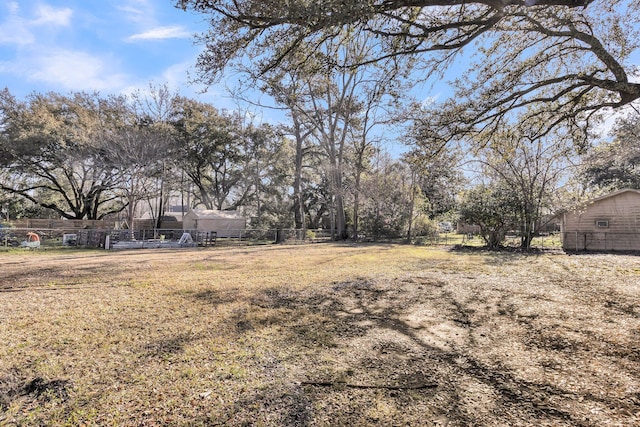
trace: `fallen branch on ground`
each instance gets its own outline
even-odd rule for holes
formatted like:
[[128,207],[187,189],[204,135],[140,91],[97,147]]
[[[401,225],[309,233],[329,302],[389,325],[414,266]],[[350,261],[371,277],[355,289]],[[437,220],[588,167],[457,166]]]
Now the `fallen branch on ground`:
[[376,389],[399,390],[416,390],[421,389],[434,388],[439,385],[436,383],[424,383],[409,385],[387,385],[365,384],[354,384],[341,381],[327,382],[329,381],[302,381],[300,385],[307,385],[327,387],[344,387],[360,389]]

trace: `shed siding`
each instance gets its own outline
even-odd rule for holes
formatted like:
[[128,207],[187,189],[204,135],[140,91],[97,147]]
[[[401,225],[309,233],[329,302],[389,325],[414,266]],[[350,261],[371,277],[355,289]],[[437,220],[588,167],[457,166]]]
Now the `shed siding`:
[[193,230],[209,232],[215,231],[218,237],[241,237],[242,234],[246,227],[246,220],[242,215],[235,211],[192,210],[185,215],[183,221],[184,230]]
[[[596,200],[580,211],[565,213],[563,220],[563,249],[568,250],[640,250],[640,192],[636,190],[627,190]],[[606,223],[606,226],[598,226],[598,222]]]

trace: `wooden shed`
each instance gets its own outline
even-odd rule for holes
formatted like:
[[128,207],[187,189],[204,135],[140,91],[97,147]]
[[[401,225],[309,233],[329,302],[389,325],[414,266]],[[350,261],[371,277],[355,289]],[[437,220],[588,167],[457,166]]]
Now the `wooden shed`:
[[218,237],[239,237],[246,227],[246,220],[240,212],[233,210],[216,210],[194,209],[183,216],[183,226],[184,230],[193,230],[207,232],[215,231]]
[[567,251],[582,251],[586,250],[607,251],[633,251],[640,250],[640,190],[634,189],[624,189],[589,201],[576,210],[563,213],[561,228],[563,239],[563,249]]

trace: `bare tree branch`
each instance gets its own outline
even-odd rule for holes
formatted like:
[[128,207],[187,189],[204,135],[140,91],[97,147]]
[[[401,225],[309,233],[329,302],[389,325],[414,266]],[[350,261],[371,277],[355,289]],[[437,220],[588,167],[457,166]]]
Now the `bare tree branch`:
[[[640,98],[640,85],[630,79],[636,67],[628,62],[630,54],[639,48],[637,0],[598,1],[590,0],[376,0],[364,2],[356,0],[331,0],[322,2],[259,0],[178,0],[177,7],[208,14],[212,30],[200,38],[206,45],[198,63],[201,81],[211,84],[227,67],[249,62],[256,73],[264,73],[279,67],[291,57],[298,57],[303,50],[309,58],[316,54],[324,55],[324,67],[343,69],[366,66],[400,57],[414,57],[425,72],[419,79],[445,74],[454,58],[474,45],[478,51],[476,62],[460,82],[456,100],[466,102],[458,129],[470,131],[476,126],[487,129],[508,121],[520,109],[536,105],[535,111],[544,105],[558,117],[583,125],[587,117],[596,118],[595,112],[627,105]],[[349,42],[347,34],[369,34],[372,46],[367,55],[353,59],[335,54],[340,45]],[[554,120],[554,126],[563,124]]]

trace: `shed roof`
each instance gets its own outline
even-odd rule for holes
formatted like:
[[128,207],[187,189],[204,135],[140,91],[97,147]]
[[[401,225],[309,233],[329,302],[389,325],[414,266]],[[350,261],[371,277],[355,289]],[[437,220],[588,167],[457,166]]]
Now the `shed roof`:
[[195,216],[199,219],[244,219],[244,217],[239,211],[235,210],[219,210],[197,209],[192,209],[187,215],[191,216]]
[[554,216],[558,216],[573,212],[580,212],[598,202],[624,194],[629,192],[634,193],[640,195],[640,189],[624,188],[598,197],[587,200],[576,205],[572,208],[567,209],[563,209],[557,212]]
[[640,194],[640,189],[625,188],[614,192],[597,197],[598,198],[591,199],[585,202],[584,205],[590,205],[597,202],[610,198],[615,197],[619,195],[624,193],[631,192],[638,194]]

